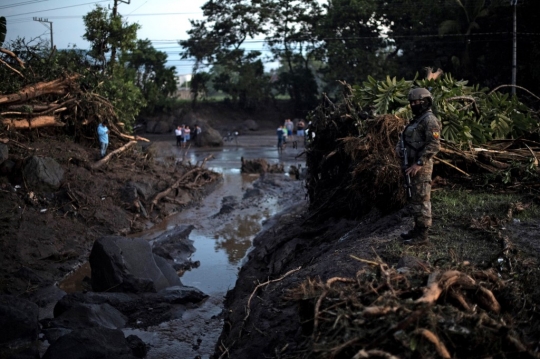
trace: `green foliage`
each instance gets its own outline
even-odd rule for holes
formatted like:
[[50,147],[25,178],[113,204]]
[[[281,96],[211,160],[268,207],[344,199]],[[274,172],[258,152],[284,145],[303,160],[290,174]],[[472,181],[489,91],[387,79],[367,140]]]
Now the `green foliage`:
[[269,76],[264,73],[264,67],[261,60],[257,59],[258,53],[250,52],[246,53],[241,49],[233,51],[227,56],[228,60],[213,68],[212,73],[213,78],[212,83],[214,90],[223,92],[229,95],[233,104],[246,109],[253,109],[265,99],[269,97]]
[[372,76],[360,86],[354,86],[354,94],[356,102],[365,110],[374,115],[389,113],[408,118],[412,116],[407,99],[407,95],[410,89],[416,87],[424,87],[431,90],[434,101],[434,110],[443,124],[442,137],[446,140],[460,145],[473,144],[481,144],[491,140],[516,138],[538,128],[538,124],[533,112],[516,98],[496,91],[491,93],[486,89],[481,89],[477,86],[468,86],[466,81],[456,80],[449,74],[445,74],[442,78],[435,80],[417,79],[410,81],[388,77],[384,80],[375,80]]
[[[132,80],[132,74],[121,66],[117,65],[114,72],[114,76],[104,78],[105,81],[100,81],[95,88],[96,93],[108,99],[112,104],[119,121],[125,124],[125,129],[129,132],[132,128],[137,116],[142,108],[146,105],[146,101],[140,89]],[[102,76],[97,76],[96,79],[98,79]]]
[[177,82],[175,74],[175,67],[166,67],[167,55],[165,52],[157,51],[151,44],[150,40],[146,40],[138,40],[135,49],[130,52],[123,52],[120,58],[120,63],[124,65],[130,72],[135,80],[135,84],[139,87],[145,99],[146,105],[144,112],[149,113],[162,110],[167,106],[167,98],[177,90]]
[[368,80],[363,82],[363,86],[354,86],[354,91],[355,99],[361,107],[371,109],[373,115],[384,114],[400,112],[404,106],[408,105],[407,95],[412,86],[413,82],[402,79],[398,81],[395,77],[391,79],[388,75],[385,81],[378,81],[371,76],[368,76]]
[[[137,31],[140,27],[138,24],[129,24],[122,21],[122,15],[112,16],[108,10],[96,4],[96,8],[83,17],[86,29],[83,38],[91,43],[90,54],[104,69],[108,63],[105,55],[113,50],[117,49],[121,51],[128,51],[132,50],[136,47]],[[111,54],[111,62],[114,63],[114,54]]]

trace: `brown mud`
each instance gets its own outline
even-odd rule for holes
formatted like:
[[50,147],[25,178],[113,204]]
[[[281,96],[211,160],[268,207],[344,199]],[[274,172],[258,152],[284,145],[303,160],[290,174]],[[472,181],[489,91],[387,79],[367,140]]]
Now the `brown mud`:
[[[534,273],[538,273],[540,224],[538,219],[492,224],[486,239],[478,236],[480,227],[471,225],[470,218],[465,213],[462,222],[442,223],[435,198],[434,209],[436,217],[429,244],[424,246],[408,246],[400,243],[399,234],[413,227],[413,219],[396,213],[385,216],[373,211],[359,221],[332,218],[314,220],[304,206],[275,218],[273,227],[255,238],[254,247],[240,273],[235,288],[228,293],[225,304],[224,330],[216,348],[215,358],[369,358],[410,358],[439,357],[439,347],[429,341],[434,338],[454,358],[486,357],[486,352],[498,358],[539,358],[540,352],[538,307],[535,300],[540,297]],[[459,285],[444,292],[434,305],[418,305],[430,273],[445,273],[459,270],[465,278],[475,278],[474,286]],[[494,306],[478,298],[479,286],[492,292],[496,298]],[[428,334],[429,340],[416,339],[429,324],[441,340]],[[460,292],[466,299],[457,304],[451,295]],[[459,239],[450,239],[450,232],[463,233]],[[484,278],[497,272],[491,283]],[[497,324],[485,325],[490,320]]]
[[[300,298],[293,292],[308,280],[324,282],[354,279],[372,263],[384,264],[393,269],[405,258],[420,258],[426,267],[433,268],[444,262],[463,263],[484,268],[492,266],[501,258],[501,270],[510,263],[504,258],[511,257],[516,270],[539,269],[540,220],[514,221],[493,224],[492,239],[479,238],[468,217],[459,222],[450,223],[442,220],[434,197],[434,224],[430,245],[418,247],[404,246],[396,240],[401,232],[411,227],[412,219],[395,214],[385,215],[373,211],[358,221],[328,217],[320,218],[310,215],[307,202],[302,202],[265,223],[263,231],[256,237],[234,288],[228,292],[225,303],[226,308],[220,317],[223,321],[223,332],[216,345],[214,358],[281,358],[340,357],[340,348],[318,349],[312,344],[321,339],[314,334],[314,312],[325,304],[321,293]],[[55,158],[65,170],[65,180],[61,191],[52,195],[33,194],[18,178],[3,178],[0,188],[0,217],[1,253],[0,292],[33,299],[39,290],[59,281],[84,262],[95,239],[109,234],[134,235],[166,221],[174,209],[186,211],[190,205],[171,207],[149,220],[145,219],[120,198],[121,189],[128,180],[151,183],[164,190],[175,179],[176,156],[165,155],[172,148],[167,138],[153,150],[161,154],[158,161],[141,161],[127,153],[115,159],[99,170],[91,171],[83,164],[95,161],[98,150],[50,137],[42,137],[9,149],[22,160],[31,154]],[[523,334],[522,341],[495,357],[537,357],[540,349],[537,338],[526,337],[531,333],[538,333],[538,310],[523,293],[523,287],[512,287],[509,280],[506,289],[497,292],[504,316],[500,323],[510,323]],[[227,143],[224,149],[235,154],[230,157],[240,161],[240,149],[260,146],[263,138],[272,159],[284,156],[292,163],[299,152],[290,151],[280,155],[273,147],[273,129],[269,128],[257,135],[238,137],[239,144]],[[212,189],[211,185],[188,192],[193,206]],[[538,298],[538,280],[529,279],[532,298]],[[511,326],[500,324],[489,329],[499,336]],[[463,233],[459,243],[446,237],[451,232]],[[471,327],[477,338],[486,328],[479,325]],[[430,352],[403,357],[435,357],[434,349]],[[520,311],[523,306],[532,317],[528,324]],[[483,248],[479,251],[468,251],[470,243]],[[445,257],[440,255],[441,248],[450,248]],[[454,354],[460,342],[447,349]],[[188,161],[195,164],[201,157],[190,157]],[[347,337],[347,333],[337,333],[336,337]],[[389,318],[391,325],[396,324],[395,318]],[[501,237],[508,238],[503,247]],[[11,186],[19,180],[20,187]],[[219,220],[226,222],[228,217],[224,216]]]

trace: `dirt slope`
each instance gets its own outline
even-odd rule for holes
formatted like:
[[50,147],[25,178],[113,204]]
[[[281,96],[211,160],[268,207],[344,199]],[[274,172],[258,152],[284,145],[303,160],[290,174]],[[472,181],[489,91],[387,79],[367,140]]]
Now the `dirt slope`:
[[[472,229],[468,221],[449,223],[438,213],[430,245],[417,247],[402,245],[398,239],[400,233],[412,226],[412,218],[393,214],[385,217],[373,212],[360,221],[310,218],[305,207],[299,207],[294,211],[274,220],[273,226],[257,237],[247,263],[241,270],[236,287],[227,294],[224,330],[217,346],[215,358],[329,358],[397,357],[402,358],[433,357],[440,348],[419,334],[427,328],[452,357],[471,358],[492,356],[499,358],[539,358],[540,344],[538,337],[540,320],[535,304],[539,298],[538,281],[531,273],[538,273],[539,266],[538,235],[538,220],[511,223],[498,227],[501,231],[490,229],[494,241],[478,238],[479,227]],[[430,273],[462,273],[462,278],[475,278],[473,288],[463,284],[451,287],[432,306],[415,302],[422,297]],[[490,305],[480,301],[479,289],[487,289],[494,294],[501,309],[490,309]],[[369,304],[389,314],[367,316]],[[450,299],[456,292],[464,295],[462,304]],[[450,239],[449,232],[462,233],[460,239]],[[500,273],[491,280],[481,279],[490,273]],[[510,271],[523,273],[523,277],[507,276]],[[506,245],[496,239],[504,236]],[[439,209],[435,200],[434,213]],[[399,334],[407,338],[397,340]]]

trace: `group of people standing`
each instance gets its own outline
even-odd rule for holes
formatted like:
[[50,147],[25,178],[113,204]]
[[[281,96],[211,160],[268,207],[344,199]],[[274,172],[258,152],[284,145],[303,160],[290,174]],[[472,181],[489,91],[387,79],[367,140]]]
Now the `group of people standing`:
[[[282,150],[285,146],[290,138],[292,142],[293,148],[297,148],[297,141],[295,137],[294,124],[290,119],[286,119],[283,125],[279,126],[276,133],[278,140],[278,150]],[[305,135],[305,124],[301,119],[296,125],[296,137],[303,139]]]
[[193,140],[193,142],[196,138],[202,131],[199,125],[195,125],[193,132],[192,131],[189,126],[185,125],[178,125],[176,129],[175,128],[176,144],[179,147],[185,148],[188,141]]

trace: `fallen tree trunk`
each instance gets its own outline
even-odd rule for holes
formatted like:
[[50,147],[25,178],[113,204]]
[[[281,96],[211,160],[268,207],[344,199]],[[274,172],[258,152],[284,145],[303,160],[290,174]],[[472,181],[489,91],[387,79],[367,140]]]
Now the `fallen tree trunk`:
[[39,116],[34,118],[22,119],[2,119],[2,124],[7,127],[13,129],[29,129],[46,127],[55,126],[65,126],[62,122],[57,121],[54,116]]
[[78,75],[74,75],[63,79],[58,79],[48,82],[42,82],[28,86],[13,94],[1,95],[0,98],[0,104],[18,103],[27,101],[42,95],[55,94],[63,95],[67,93],[68,86],[80,76]]
[[89,167],[92,169],[97,169],[99,168],[110,160],[113,156],[123,152],[137,143],[137,141],[131,141],[129,142],[123,146],[113,151],[100,160],[96,162]]

